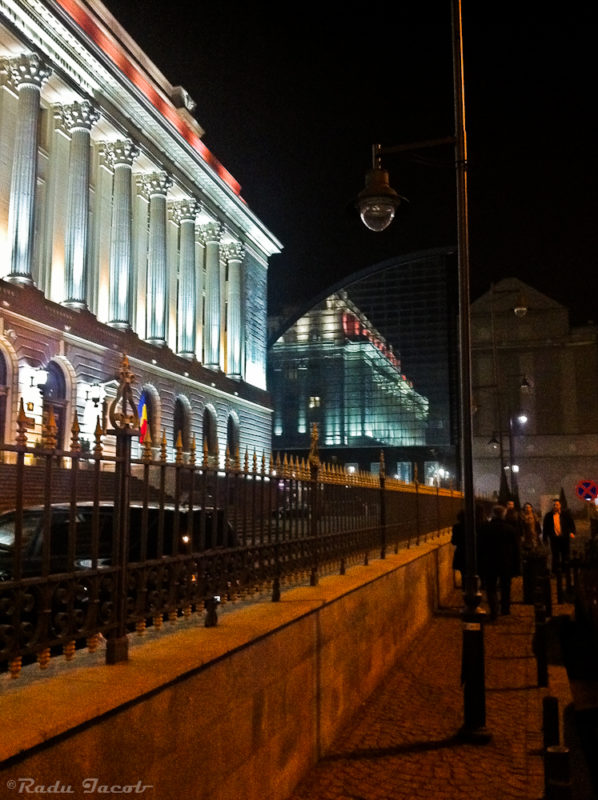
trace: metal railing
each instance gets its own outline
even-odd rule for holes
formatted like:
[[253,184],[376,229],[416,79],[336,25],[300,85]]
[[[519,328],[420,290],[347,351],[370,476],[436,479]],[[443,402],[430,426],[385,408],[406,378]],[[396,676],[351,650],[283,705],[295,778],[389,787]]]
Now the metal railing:
[[[82,645],[93,651],[102,636],[106,639],[106,661],[112,663],[126,659],[129,633],[197,614],[207,626],[216,624],[215,605],[252,598],[279,600],[284,587],[308,581],[315,586],[319,577],[411,545],[451,527],[463,502],[460,493],[385,478],[383,456],[379,475],[353,473],[319,462],[315,428],[308,461],[245,453],[243,463],[227,454],[223,468],[216,466],[205,449],[201,462],[197,462],[194,443],[185,455],[179,438],[173,460],[168,461],[165,437],[156,452],[147,436],[140,457],[131,456],[131,443],[139,433],[127,364],[110,415],[111,431],[103,432],[98,423],[94,451],[81,451],[76,417],[73,423],[70,450],[56,449],[55,424],[50,411],[41,448],[28,442],[25,413],[20,409],[16,445],[3,445],[4,469],[14,472],[12,510],[0,514],[0,668],[17,677],[23,662],[37,660],[43,668],[61,650],[69,660]],[[36,485],[40,502],[33,507],[27,499]],[[35,456],[37,468],[27,464]]]

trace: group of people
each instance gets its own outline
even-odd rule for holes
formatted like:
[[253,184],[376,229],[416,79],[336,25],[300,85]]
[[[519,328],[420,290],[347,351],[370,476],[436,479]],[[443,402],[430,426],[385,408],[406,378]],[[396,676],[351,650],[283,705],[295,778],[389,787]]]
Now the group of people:
[[[546,545],[550,546],[553,572],[559,570],[569,560],[570,542],[576,532],[574,520],[568,509],[564,508],[559,500],[555,498],[552,505],[552,510],[546,513],[542,521],[530,503],[525,503],[520,512],[516,509],[513,501],[509,501],[506,506],[498,504],[493,507],[491,517],[487,518],[482,507],[477,508],[476,532],[477,536],[477,570],[487,597],[491,620],[495,620],[499,613],[506,615],[510,613],[512,578],[521,574],[521,559],[534,554],[542,554]],[[460,511],[457,522],[453,527],[452,542],[455,546],[453,568],[463,574],[465,563],[465,539],[464,516]]]

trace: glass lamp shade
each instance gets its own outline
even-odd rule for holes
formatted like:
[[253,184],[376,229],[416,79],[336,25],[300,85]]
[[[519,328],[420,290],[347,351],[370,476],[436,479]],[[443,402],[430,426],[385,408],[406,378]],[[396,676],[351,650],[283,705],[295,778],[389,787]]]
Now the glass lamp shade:
[[372,231],[379,232],[387,228],[395,217],[396,205],[386,198],[382,197],[370,198],[359,203],[359,210],[361,219],[365,226]]
[[363,222],[368,229],[377,232],[381,231],[388,227],[394,218],[396,210],[400,203],[400,197],[389,185],[387,171],[376,167],[367,172],[365,187],[358,196],[356,204]]

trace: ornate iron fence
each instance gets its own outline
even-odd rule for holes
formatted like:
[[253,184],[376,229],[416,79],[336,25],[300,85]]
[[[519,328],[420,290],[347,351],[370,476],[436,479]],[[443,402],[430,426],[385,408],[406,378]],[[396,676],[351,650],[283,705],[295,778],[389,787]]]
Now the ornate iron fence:
[[[17,677],[24,660],[37,660],[42,667],[61,649],[69,660],[80,645],[94,650],[104,636],[108,664],[127,659],[129,633],[198,613],[207,627],[216,624],[216,605],[254,597],[279,600],[283,587],[306,580],[315,585],[319,576],[396,551],[452,526],[463,499],[459,493],[386,479],[382,455],[380,475],[348,472],[319,462],[315,428],[308,461],[245,453],[243,462],[227,453],[223,467],[212,464],[206,449],[198,463],[194,443],[185,455],[179,438],[174,459],[168,461],[165,436],[156,450],[147,436],[140,457],[132,457],[131,442],[138,434],[138,417],[131,389],[132,375],[124,358],[119,391],[109,413],[111,429],[104,432],[98,423],[93,451],[82,451],[77,420],[73,421],[70,450],[58,451],[52,410],[46,422],[41,449],[28,443],[26,417],[21,403],[16,444],[4,446],[3,480],[0,486],[2,507],[7,508],[9,487],[12,509],[0,514],[0,667]],[[115,442],[108,455],[104,443]],[[29,499],[37,492],[39,500],[33,505]]]

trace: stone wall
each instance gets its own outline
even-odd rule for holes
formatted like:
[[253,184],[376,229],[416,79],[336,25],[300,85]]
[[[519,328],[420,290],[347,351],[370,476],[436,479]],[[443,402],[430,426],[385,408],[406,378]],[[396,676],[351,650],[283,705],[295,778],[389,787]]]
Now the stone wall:
[[436,605],[452,589],[452,549],[447,532],[432,541],[346,571],[347,575],[322,578],[317,586],[285,591],[281,603],[260,603],[221,613],[218,627],[206,629],[197,621],[184,623],[175,633],[131,646],[129,662],[109,667],[82,657],[80,665],[53,666],[54,674],[29,681],[26,675],[1,685],[0,710],[5,728],[12,733],[0,742],[1,786],[28,776],[30,791],[40,786],[72,787],[71,796],[79,798],[105,787],[133,787],[127,791],[157,800],[188,798],[195,800],[284,800],[308,769],[326,752],[337,733],[374,689],[431,616]]

